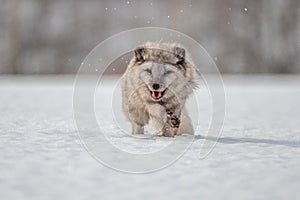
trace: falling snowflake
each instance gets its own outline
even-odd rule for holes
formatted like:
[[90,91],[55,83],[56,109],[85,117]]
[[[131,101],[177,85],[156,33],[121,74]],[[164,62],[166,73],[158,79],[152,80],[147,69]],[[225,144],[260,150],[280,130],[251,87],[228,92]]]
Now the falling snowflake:
[[247,12],[248,10],[247,6],[246,8],[245,6],[244,11]]
[[169,14],[167,17],[168,18],[170,18]]
[[130,1],[125,2],[128,4],[130,4]]

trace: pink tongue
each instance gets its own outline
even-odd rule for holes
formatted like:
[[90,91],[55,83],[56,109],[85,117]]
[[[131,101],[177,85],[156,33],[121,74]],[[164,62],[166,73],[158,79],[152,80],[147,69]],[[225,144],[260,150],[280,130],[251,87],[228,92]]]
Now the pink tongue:
[[152,93],[152,97],[156,99],[161,97],[161,92],[155,91],[153,92]]

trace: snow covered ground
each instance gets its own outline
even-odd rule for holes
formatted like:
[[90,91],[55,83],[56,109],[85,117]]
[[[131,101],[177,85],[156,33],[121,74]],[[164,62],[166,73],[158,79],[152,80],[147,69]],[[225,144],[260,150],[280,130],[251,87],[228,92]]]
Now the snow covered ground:
[[[73,83],[74,77],[68,76],[1,76],[0,81],[0,189],[1,199],[147,199],[160,199],[164,197],[170,199],[299,199],[300,175],[300,76],[224,76],[226,96],[226,118],[223,132],[211,154],[203,160],[197,159],[204,139],[199,136],[188,151],[174,164],[162,170],[152,173],[135,175],[118,172],[102,165],[93,158],[83,147],[79,138],[73,118],[72,101]],[[115,119],[108,117],[111,112],[109,99],[103,99],[108,103],[95,106],[97,118],[103,122],[102,129],[111,134],[109,138],[113,144],[127,151],[150,151],[168,145],[171,139],[158,137],[153,137],[149,140],[133,138],[126,135],[118,137],[118,126],[129,128],[128,123],[118,114]],[[199,110],[191,109],[191,115],[197,116],[198,112],[203,113],[200,117],[201,125],[197,135],[203,135],[209,123],[206,116],[210,116],[209,102],[204,89],[200,89],[196,95],[201,100]],[[107,81],[101,94],[114,90],[115,85]],[[148,148],[136,148],[142,145]],[[117,126],[113,120],[119,121]]]

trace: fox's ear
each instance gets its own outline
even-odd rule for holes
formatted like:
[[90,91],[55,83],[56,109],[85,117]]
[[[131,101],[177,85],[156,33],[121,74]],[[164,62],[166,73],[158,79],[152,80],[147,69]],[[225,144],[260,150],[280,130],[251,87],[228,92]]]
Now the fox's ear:
[[144,60],[145,56],[144,58],[146,52],[146,48],[144,47],[138,47],[134,50],[134,54],[137,62],[140,61],[144,61]]
[[185,57],[185,49],[180,47],[174,47],[174,55],[180,60],[178,61],[183,61]]

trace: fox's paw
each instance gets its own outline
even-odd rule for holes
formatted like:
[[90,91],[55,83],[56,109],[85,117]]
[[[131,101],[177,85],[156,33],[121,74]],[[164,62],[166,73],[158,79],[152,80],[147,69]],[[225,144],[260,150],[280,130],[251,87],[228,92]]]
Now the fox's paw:
[[171,124],[170,124],[172,128],[179,128],[180,122],[180,121],[177,117],[177,116],[173,117],[171,119]]
[[172,112],[168,112],[167,115],[167,123],[173,128],[179,128],[180,123],[180,119],[174,114]]
[[170,132],[165,132],[161,134],[163,135],[161,136],[168,137],[174,137],[174,133]]

